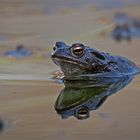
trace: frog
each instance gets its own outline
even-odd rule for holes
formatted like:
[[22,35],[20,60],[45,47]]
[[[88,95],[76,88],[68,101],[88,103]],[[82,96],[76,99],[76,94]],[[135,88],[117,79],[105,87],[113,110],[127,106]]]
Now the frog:
[[22,58],[30,56],[33,54],[31,50],[28,50],[28,49],[23,46],[25,45],[19,44],[21,45],[17,45],[15,49],[13,50],[6,51],[4,54],[4,56],[11,58]]
[[135,37],[140,37],[140,20],[136,18],[132,17],[131,17],[125,13],[116,13],[115,18],[115,26],[111,33],[111,35],[115,40],[119,42],[123,40],[129,41],[133,40],[131,39]]
[[126,24],[125,25],[121,26],[123,25],[116,25],[111,34],[114,39],[119,42],[123,40],[130,41],[131,41],[132,38],[131,33],[130,27]]
[[100,51],[92,47],[87,46],[81,43],[75,43],[71,45],[67,45],[66,43],[62,41],[57,41],[59,42],[56,42],[53,48],[54,51],[53,52],[51,55],[51,57],[54,63],[59,66],[64,74],[64,76],[66,79],[70,79],[70,78],[75,76],[77,77],[81,75],[88,75],[103,74],[107,73],[111,74],[111,72],[113,77],[115,72],[115,74],[123,75],[134,74],[140,73],[139,72],[140,70],[138,66],[133,62],[127,58],[122,56],[114,55],[113,55],[109,53]]

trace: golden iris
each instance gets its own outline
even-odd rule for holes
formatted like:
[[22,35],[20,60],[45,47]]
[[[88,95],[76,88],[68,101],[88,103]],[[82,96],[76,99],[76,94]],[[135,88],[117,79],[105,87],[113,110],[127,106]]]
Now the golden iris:
[[72,48],[72,53],[77,56],[83,56],[84,52],[84,48],[82,46],[78,45],[74,45]]

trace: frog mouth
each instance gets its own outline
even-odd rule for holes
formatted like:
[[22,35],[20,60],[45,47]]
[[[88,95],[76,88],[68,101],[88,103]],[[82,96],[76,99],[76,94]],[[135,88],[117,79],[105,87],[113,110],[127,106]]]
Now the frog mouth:
[[58,65],[63,62],[73,64],[78,66],[82,68],[83,69],[87,69],[88,67],[87,68],[87,63],[81,62],[77,60],[72,60],[74,59],[64,57],[62,56],[57,56],[53,55],[51,56],[52,60],[57,64],[55,65]]

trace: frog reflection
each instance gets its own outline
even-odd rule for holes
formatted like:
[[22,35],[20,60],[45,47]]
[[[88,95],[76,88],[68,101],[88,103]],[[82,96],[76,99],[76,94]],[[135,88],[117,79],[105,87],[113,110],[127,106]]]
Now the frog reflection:
[[96,78],[92,81],[83,81],[79,82],[75,81],[66,81],[65,83],[65,87],[60,93],[55,103],[55,109],[60,116],[64,119],[70,117],[70,116],[74,116],[78,119],[85,119],[89,118],[90,114],[90,111],[98,109],[106,100],[109,96],[124,88],[124,87],[130,83],[133,78],[133,76],[125,76],[127,77],[117,78],[100,78],[96,79]]

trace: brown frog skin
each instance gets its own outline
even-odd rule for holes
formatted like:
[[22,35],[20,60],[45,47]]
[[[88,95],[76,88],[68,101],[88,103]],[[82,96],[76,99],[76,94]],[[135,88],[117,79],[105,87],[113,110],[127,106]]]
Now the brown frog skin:
[[111,55],[108,53],[101,52],[93,48],[91,48],[80,43],[76,43],[70,46],[66,44],[63,42],[56,42],[54,49],[54,52],[53,52],[51,57],[55,64],[59,66],[64,74],[66,78],[73,76],[83,75],[87,74],[91,74],[104,73],[109,72],[107,73],[113,72],[121,74],[123,73],[127,74],[127,73],[131,74],[135,74],[139,72],[139,68],[132,62],[126,58],[124,57],[119,56]]

